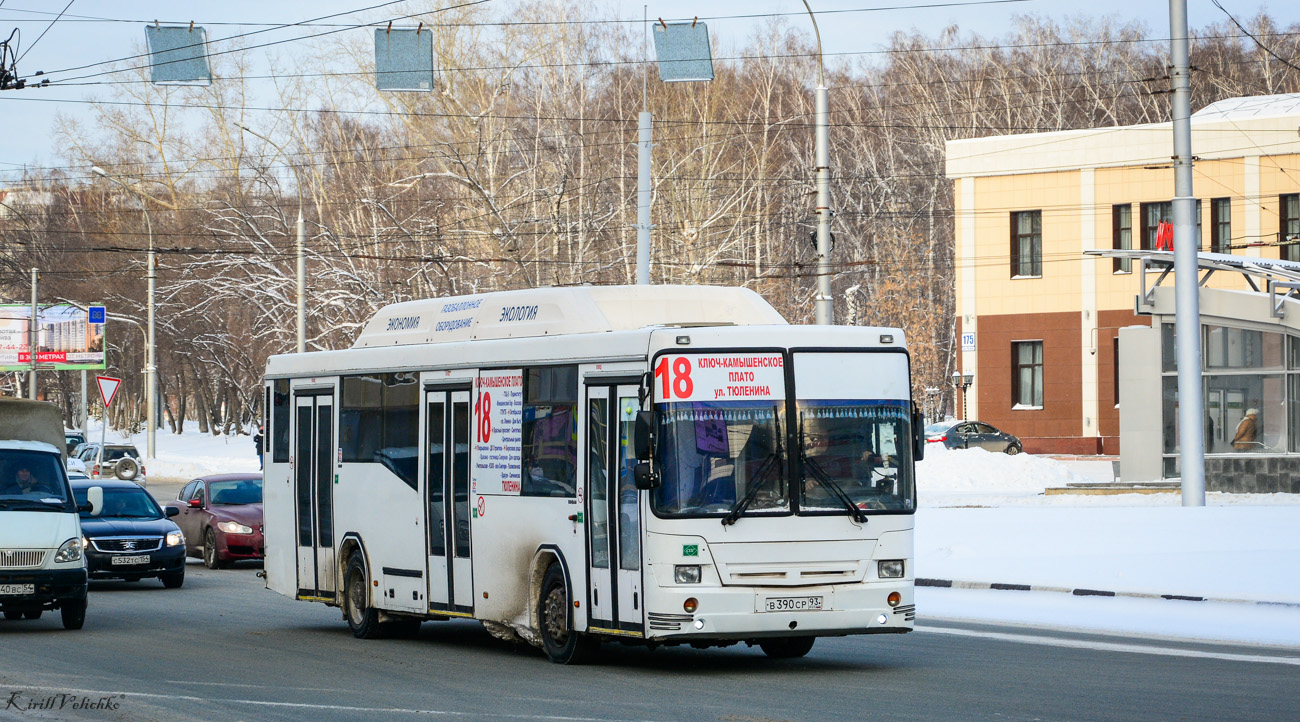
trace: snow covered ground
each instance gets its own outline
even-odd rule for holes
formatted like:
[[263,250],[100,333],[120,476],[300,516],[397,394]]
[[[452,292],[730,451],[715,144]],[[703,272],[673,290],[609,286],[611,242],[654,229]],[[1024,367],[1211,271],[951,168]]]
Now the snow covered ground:
[[[1024,453],[1013,457],[977,449],[953,451],[932,443],[918,469],[918,512],[916,518],[916,576],[929,579],[1114,591],[1118,597],[1080,597],[1067,592],[917,588],[919,623],[932,619],[959,619],[1041,625],[1130,635],[1200,639],[1300,647],[1300,495],[1274,494],[1235,495],[1210,493],[1205,508],[1183,508],[1178,493],[1101,496],[1042,495],[1045,488],[1104,478],[1104,462],[1064,462]],[[257,470],[258,461],[251,437],[200,435],[192,426],[183,436],[159,430],[157,459],[147,463],[150,481],[183,480],[205,473]],[[1127,597],[1131,594],[1205,597],[1202,602]],[[130,438],[144,452],[144,433]],[[110,432],[109,441],[125,439]]]

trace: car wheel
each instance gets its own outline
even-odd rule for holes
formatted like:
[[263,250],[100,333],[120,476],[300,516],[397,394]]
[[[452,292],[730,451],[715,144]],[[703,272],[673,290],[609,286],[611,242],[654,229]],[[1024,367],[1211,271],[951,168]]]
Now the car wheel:
[[170,589],[176,589],[182,587],[184,583],[185,575],[184,566],[178,571],[161,575],[160,579],[165,588]]
[[4,618],[8,620],[17,620],[23,618],[23,612],[17,611],[5,610],[3,613]]
[[73,600],[62,602],[61,611],[62,623],[65,629],[72,630],[78,630],[82,628],[84,624],[87,602],[86,598],[78,600]]
[[210,569],[221,569],[227,564],[220,558],[216,543],[215,534],[210,527],[205,533],[203,552],[203,560],[206,567]]
[[783,659],[798,658],[807,655],[815,644],[815,637],[783,637],[759,641],[759,645],[763,652],[770,658]]
[[539,602],[539,622],[544,651],[551,661],[561,664],[581,664],[593,655],[599,645],[598,640],[572,630],[571,604],[562,569],[559,564],[551,564],[544,577]]
[[123,457],[118,461],[114,472],[117,478],[125,480],[133,480],[139,475],[139,464],[133,459],[129,457]]
[[29,620],[35,620],[39,619],[42,615],[42,610],[30,610],[23,613],[24,617]]
[[1015,455],[1019,454],[1022,450],[1020,446],[1014,443],[1009,445],[1005,450],[1006,455]]
[[384,637],[388,629],[380,624],[378,610],[369,607],[369,584],[362,555],[358,552],[350,557],[345,576],[344,615],[350,629],[355,637],[363,639],[376,639]]

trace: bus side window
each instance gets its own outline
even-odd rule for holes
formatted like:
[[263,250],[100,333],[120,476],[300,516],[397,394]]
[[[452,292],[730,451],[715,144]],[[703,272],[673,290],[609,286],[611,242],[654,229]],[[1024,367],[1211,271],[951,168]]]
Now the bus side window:
[[567,366],[534,368],[525,370],[525,399],[523,411],[521,496],[576,497],[577,427],[577,366]]
[[289,462],[290,420],[289,410],[290,396],[289,382],[286,378],[273,381],[271,418],[272,454],[272,461],[276,463],[285,463]]

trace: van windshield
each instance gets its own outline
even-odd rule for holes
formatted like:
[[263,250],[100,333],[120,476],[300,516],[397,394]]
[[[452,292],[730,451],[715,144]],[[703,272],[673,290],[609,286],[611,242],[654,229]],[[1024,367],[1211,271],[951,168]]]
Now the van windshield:
[[71,511],[68,489],[59,454],[30,450],[2,449],[0,453],[0,510],[46,510],[58,512]]

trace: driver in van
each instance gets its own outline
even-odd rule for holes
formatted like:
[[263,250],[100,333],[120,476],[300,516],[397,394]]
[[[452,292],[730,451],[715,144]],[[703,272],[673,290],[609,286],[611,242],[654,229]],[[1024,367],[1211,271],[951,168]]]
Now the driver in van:
[[40,480],[24,465],[17,468],[8,489],[9,493],[24,494],[50,493],[48,486]]

